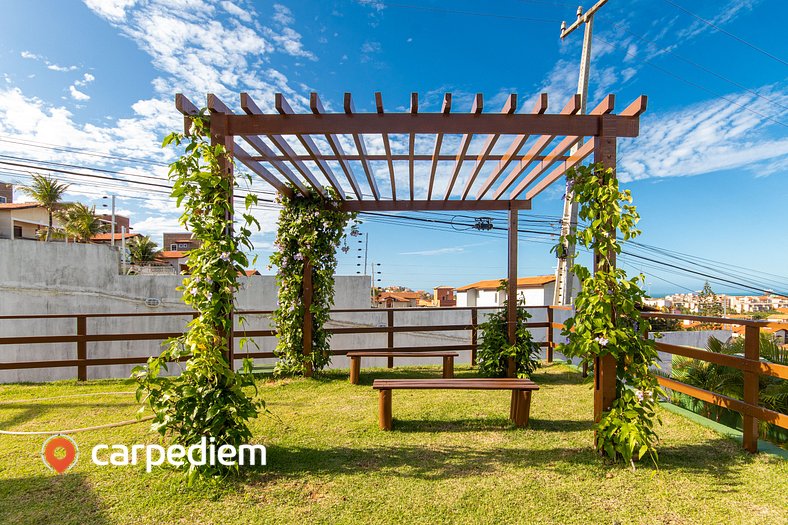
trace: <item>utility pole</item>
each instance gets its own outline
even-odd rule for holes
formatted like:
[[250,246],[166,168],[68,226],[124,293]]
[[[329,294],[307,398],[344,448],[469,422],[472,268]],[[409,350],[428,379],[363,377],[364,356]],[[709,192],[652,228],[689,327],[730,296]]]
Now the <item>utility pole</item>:
[[[587,110],[587,103],[594,15],[608,0],[600,0],[583,15],[582,5],[577,8],[577,20],[568,27],[562,21],[560,37],[562,40],[582,25],[584,25],[584,35],[577,92],[581,95],[581,105],[580,114],[585,114]],[[571,303],[573,283],[573,276],[569,267],[575,252],[575,247],[573,243],[568,243],[563,253],[558,253],[556,276],[553,304],[566,305]],[[572,234],[576,231],[578,210],[577,203],[573,202],[573,194],[568,184],[567,185],[561,224],[561,233],[562,237]],[[582,139],[570,150],[570,155],[574,154],[583,143]]]

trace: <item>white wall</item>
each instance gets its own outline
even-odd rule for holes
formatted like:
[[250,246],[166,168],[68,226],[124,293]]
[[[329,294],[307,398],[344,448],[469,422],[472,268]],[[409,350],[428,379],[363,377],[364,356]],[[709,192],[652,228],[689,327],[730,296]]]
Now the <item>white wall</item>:
[[[0,239],[0,315],[157,312],[187,311],[176,288],[182,282],[182,276],[168,275],[119,275],[120,260],[118,250],[108,245],[96,245],[53,243]],[[88,320],[88,333],[176,332],[181,330],[190,317],[138,317],[134,318],[101,318]],[[0,362],[66,359],[76,358],[76,346],[73,342],[35,345],[0,345]],[[270,310],[276,307],[276,287],[273,276],[241,277],[242,287],[237,297],[238,308],[248,310]],[[28,335],[62,335],[75,334],[75,321],[71,319],[46,320],[0,320],[0,337]],[[335,308],[369,308],[369,276],[337,276],[336,282]],[[89,342],[88,358],[157,355],[161,349],[157,341]],[[0,371],[0,382],[66,379],[76,377],[76,367],[67,368],[9,370]],[[133,365],[89,366],[88,373],[89,378],[128,377]],[[248,329],[264,329],[268,327],[268,320],[256,316],[249,319]],[[261,351],[273,350],[274,338],[260,339]],[[147,298],[159,299],[161,305],[155,309],[144,305]]]

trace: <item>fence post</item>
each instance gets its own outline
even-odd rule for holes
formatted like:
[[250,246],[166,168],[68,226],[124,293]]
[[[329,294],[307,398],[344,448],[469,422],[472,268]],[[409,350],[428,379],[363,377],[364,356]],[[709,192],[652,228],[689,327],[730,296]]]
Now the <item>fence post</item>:
[[[394,326],[394,313],[393,309],[387,309],[387,325],[388,329],[387,334],[387,347],[389,351],[393,351],[394,345],[394,333],[392,329]],[[394,364],[394,357],[387,357],[387,368],[393,368]]]
[[[743,370],[743,397],[744,402],[750,405],[758,406],[759,394],[759,373],[750,369]],[[745,326],[745,346],[744,353],[746,359],[751,360],[757,363],[760,359],[760,328],[757,326]],[[753,453],[757,453],[758,429],[758,421],[752,416],[743,414],[743,448],[749,452]]]
[[79,338],[77,341],[77,359],[83,362],[77,366],[78,380],[81,381],[87,381],[87,366],[84,362],[87,358],[87,342],[84,338],[87,334],[87,318],[81,315],[76,317],[77,325],[76,324],[77,331],[77,335]]
[[477,363],[478,333],[478,310],[476,307],[472,307],[471,312],[471,323],[472,327],[471,334],[471,343],[472,347],[471,352],[471,365],[476,367]]
[[[303,340],[303,354],[307,357],[311,357],[312,351],[312,316],[311,312],[312,296],[312,268],[311,261],[305,259],[304,264],[304,269],[302,295],[303,306],[304,310],[302,338]],[[313,373],[311,361],[306,361],[304,373],[306,377],[311,377]]]
[[552,306],[548,305],[547,308],[547,324],[548,324],[546,333],[547,351],[547,363],[553,363],[553,326],[554,312]]

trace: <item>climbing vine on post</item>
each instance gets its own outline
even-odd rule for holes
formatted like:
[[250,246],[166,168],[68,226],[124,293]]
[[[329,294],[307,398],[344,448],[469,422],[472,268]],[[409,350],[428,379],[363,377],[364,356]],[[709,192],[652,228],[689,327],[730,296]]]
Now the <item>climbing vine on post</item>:
[[[245,209],[233,233],[233,189],[238,186],[236,178],[221,172],[220,164],[232,162],[223,145],[210,145],[209,119],[204,110],[194,117],[189,135],[173,133],[164,138],[163,147],[185,145],[183,155],[171,164],[169,175],[173,185],[172,196],[183,209],[179,222],[201,241],[199,248],[190,250],[188,260],[189,275],[184,278],[182,287],[184,302],[198,313],[181,336],[168,341],[166,349],[157,357],[150,358],[147,365],[135,368],[132,377],[138,382],[137,399],[144,402],[141,412],[149,405],[154,415],[153,428],[163,435],[170,435],[178,444],[187,447],[213,437],[217,447],[226,444],[236,447],[249,441],[252,436],[247,424],[265,405],[243,389],[254,386],[251,360],[244,361],[242,374],[236,373],[227,359],[228,335],[232,332],[234,296],[239,286],[238,277],[250,263],[244,251],[253,249],[250,227],[260,225],[248,210],[258,201],[254,194],[246,194]],[[185,462],[191,480],[197,475],[217,475],[238,467],[202,465],[198,466]],[[161,376],[161,371],[184,359],[185,363],[177,376]]]
[[560,253],[567,242],[573,242],[593,252],[597,258],[594,272],[574,261],[571,269],[583,285],[575,300],[575,314],[564,323],[563,333],[568,343],[559,345],[558,350],[568,357],[578,357],[591,364],[595,357],[612,356],[617,361],[616,380],[616,400],[595,426],[597,449],[614,459],[622,459],[631,464],[648,453],[656,463],[657,458],[655,425],[660,421],[655,411],[657,394],[662,393],[655,377],[649,370],[658,357],[655,343],[647,337],[650,325],[647,319],[642,317],[637,307],[646,296],[641,284],[645,277],[641,274],[629,280],[625,271],[615,266],[615,256],[621,252],[622,244],[638,236],[640,232],[636,227],[639,218],[629,190],[621,191],[612,170],[598,164],[571,169],[566,174],[575,200],[579,205],[579,218],[588,225],[561,240],[556,249]]
[[[279,288],[277,308],[272,315],[277,328],[278,342],[275,352],[279,360],[274,371],[278,375],[301,375],[320,370],[330,363],[330,335],[323,326],[329,319],[334,296],[334,274],[337,266],[336,251],[344,235],[344,230],[350,220],[356,216],[339,210],[337,196],[331,188],[324,188],[325,198],[312,189],[306,196],[294,189],[292,196],[278,196],[277,200],[282,206],[278,221],[278,231],[275,246],[276,250],[270,258],[271,264],[277,267],[276,280]],[[311,305],[308,310],[311,315],[311,349],[305,344],[304,331],[304,320],[307,310],[304,303],[305,282],[305,269],[311,268]]]

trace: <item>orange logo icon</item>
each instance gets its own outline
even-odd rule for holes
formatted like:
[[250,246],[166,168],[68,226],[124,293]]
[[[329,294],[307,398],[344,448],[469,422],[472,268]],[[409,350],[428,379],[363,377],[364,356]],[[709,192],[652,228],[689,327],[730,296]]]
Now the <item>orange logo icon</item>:
[[70,436],[64,435],[55,435],[50,437],[44,442],[41,453],[42,459],[44,463],[47,467],[60,474],[64,473],[76,464],[78,456],[78,448],[76,443]]

